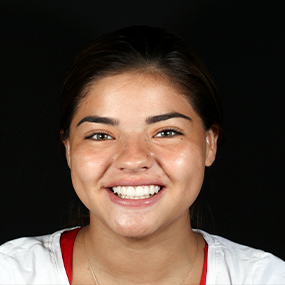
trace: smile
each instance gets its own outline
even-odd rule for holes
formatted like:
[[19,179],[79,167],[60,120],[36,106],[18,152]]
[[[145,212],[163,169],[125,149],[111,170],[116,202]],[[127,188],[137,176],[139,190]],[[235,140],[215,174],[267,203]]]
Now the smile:
[[144,199],[149,198],[153,196],[159,192],[162,188],[161,186],[155,185],[149,185],[145,186],[119,186],[113,187],[111,188],[114,193],[119,197],[123,199]]

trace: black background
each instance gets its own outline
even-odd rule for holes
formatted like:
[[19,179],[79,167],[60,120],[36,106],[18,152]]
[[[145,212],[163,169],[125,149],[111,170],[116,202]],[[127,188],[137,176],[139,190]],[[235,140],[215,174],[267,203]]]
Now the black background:
[[206,211],[206,224],[209,231],[241,243],[269,251],[285,260],[284,229],[284,132],[284,29],[285,25],[284,8],[285,1],[188,0],[102,1],[32,1],[28,0],[22,1],[0,1],[1,44],[0,90],[1,98],[1,148],[0,243],[16,237],[50,233],[66,225],[71,196],[69,172],[59,152],[57,139],[59,95],[66,71],[77,53],[98,36],[121,27],[143,24],[162,27],[185,38],[203,59],[214,78],[223,99],[225,127],[228,139],[226,144],[220,148],[214,166],[208,169],[204,192],[212,213]]

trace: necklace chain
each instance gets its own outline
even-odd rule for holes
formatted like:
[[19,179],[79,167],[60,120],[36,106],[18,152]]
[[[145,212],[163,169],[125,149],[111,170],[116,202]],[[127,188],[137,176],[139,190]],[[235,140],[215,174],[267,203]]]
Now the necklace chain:
[[85,256],[87,261],[92,274],[94,279],[96,283],[96,285],[100,285],[99,284],[97,280],[96,276],[94,272],[90,262],[88,258],[85,246],[85,236],[87,229],[88,231],[89,226],[87,226],[85,232],[84,230],[83,239],[83,244]]
[[[94,272],[88,257],[85,246],[85,236],[87,229],[88,231],[89,225],[84,232],[83,237],[83,244],[85,256],[92,274],[94,280],[96,284],[97,285],[99,285],[99,283]],[[197,258],[199,245],[199,241],[196,233],[194,231],[195,238],[196,236],[197,245],[196,252],[193,260],[187,273],[181,283],[178,284],[181,285],[182,285],[190,273],[194,265]]]
[[[197,245],[196,252],[193,260],[190,266],[190,268],[188,272],[182,281],[179,285],[182,285],[190,273],[194,265],[197,258],[199,246],[199,240],[196,233],[194,231],[195,238],[196,236]],[[97,285],[99,285],[98,283]]]

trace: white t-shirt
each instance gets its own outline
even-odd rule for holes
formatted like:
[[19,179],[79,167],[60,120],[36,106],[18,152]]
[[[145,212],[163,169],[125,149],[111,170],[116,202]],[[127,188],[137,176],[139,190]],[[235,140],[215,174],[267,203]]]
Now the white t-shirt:
[[[206,284],[228,284],[285,284],[285,262],[271,254],[235,243],[221,237],[211,235],[201,230],[200,232],[208,244],[208,260]],[[69,284],[62,257],[60,245],[60,237],[63,230],[53,234],[39,237],[26,238],[22,238],[7,242],[0,247],[0,284]]]

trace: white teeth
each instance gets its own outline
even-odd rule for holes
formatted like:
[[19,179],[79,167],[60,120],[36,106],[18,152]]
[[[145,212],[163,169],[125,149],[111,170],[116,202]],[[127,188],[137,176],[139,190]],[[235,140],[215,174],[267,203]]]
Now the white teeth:
[[136,195],[139,196],[143,196],[143,194],[144,190],[143,192],[144,187],[140,186],[136,187],[136,188],[135,192],[136,190]]
[[134,187],[127,187],[127,196],[134,197],[132,196],[136,196],[136,191]]
[[[124,195],[128,194],[127,193],[126,187],[123,187],[119,189],[121,190],[120,194]],[[118,191],[117,193],[119,193]],[[118,188],[117,187],[117,189],[118,189]]]
[[150,190],[149,187],[143,187],[143,194],[146,196],[150,194]]
[[148,198],[152,196],[160,191],[161,187],[157,185],[150,185],[146,186],[134,186],[136,187],[130,186],[120,186],[112,187],[113,192],[117,194],[120,198],[129,199],[143,199]]

